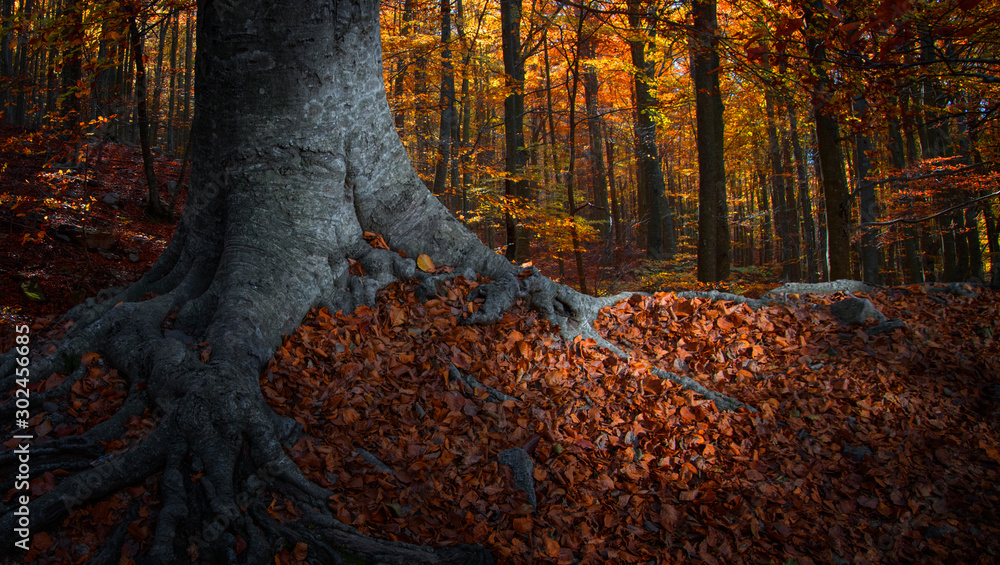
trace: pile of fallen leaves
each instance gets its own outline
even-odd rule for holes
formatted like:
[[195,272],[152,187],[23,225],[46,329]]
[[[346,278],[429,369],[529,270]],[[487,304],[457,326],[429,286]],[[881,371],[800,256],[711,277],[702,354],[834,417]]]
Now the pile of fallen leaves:
[[[421,305],[413,299],[413,285],[394,285],[381,293],[378,305],[346,314],[315,311],[282,346],[260,382],[275,411],[301,422],[306,433],[292,453],[310,478],[337,493],[329,505],[341,520],[375,536],[417,543],[482,543],[506,563],[640,563],[700,560],[709,563],[747,562],[850,563],[966,561],[998,555],[998,381],[1000,316],[994,291],[981,290],[978,298],[928,295],[924,287],[897,289],[871,297],[888,316],[903,318],[908,327],[875,337],[838,325],[825,306],[841,297],[807,297],[755,311],[732,303],[679,299],[674,295],[636,296],[602,312],[599,331],[634,354],[630,364],[586,340],[565,345],[553,339],[550,326],[530,311],[515,310],[493,327],[462,326],[458,321],[474,307],[463,298],[478,284],[460,278],[440,297]],[[650,365],[692,376],[707,386],[759,408],[759,412],[719,412],[712,403],[648,373]],[[537,508],[513,484],[510,470],[497,459],[501,450],[534,444],[533,453]],[[450,364],[486,386],[476,389],[449,376]],[[297,515],[291,501],[280,501],[271,511],[277,516]],[[309,553],[302,547],[278,556],[289,562]],[[491,401],[490,387],[517,400]]]

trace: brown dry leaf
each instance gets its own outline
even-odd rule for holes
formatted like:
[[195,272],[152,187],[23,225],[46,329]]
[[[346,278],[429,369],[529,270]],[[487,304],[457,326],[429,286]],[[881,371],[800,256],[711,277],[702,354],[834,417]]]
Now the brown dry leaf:
[[53,545],[53,541],[47,532],[38,532],[33,537],[31,546],[42,552],[49,550]]
[[559,543],[555,540],[547,536],[543,536],[544,552],[546,556],[553,557],[558,557],[560,549]]

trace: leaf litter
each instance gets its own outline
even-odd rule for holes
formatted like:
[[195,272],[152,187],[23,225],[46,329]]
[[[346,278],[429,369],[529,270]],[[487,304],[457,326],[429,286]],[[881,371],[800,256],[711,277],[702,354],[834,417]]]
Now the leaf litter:
[[[604,337],[631,350],[634,361],[626,362],[586,339],[563,345],[535,313],[519,307],[491,327],[462,326],[459,319],[476,307],[463,299],[478,282],[457,278],[439,298],[421,304],[413,298],[413,284],[394,284],[382,292],[377,306],[346,314],[315,310],[279,350],[260,381],[266,398],[278,413],[296,419],[306,432],[291,451],[309,478],[336,492],[329,505],[339,519],[369,534],[412,543],[482,543],[504,563],[752,563],[791,559],[799,563],[972,562],[997,552],[997,341],[996,292],[978,289],[979,298],[950,297],[946,308],[916,285],[869,296],[888,316],[906,319],[907,328],[877,336],[840,326],[825,307],[839,296],[808,296],[754,311],[745,306],[662,294],[634,297],[604,310],[595,325]],[[720,412],[713,403],[648,373],[652,366],[683,372],[714,389],[760,409]],[[532,453],[538,506],[532,507],[497,457],[502,450],[527,444],[540,437]],[[474,389],[448,376],[451,364],[486,386]],[[517,399],[491,402],[488,388]]]

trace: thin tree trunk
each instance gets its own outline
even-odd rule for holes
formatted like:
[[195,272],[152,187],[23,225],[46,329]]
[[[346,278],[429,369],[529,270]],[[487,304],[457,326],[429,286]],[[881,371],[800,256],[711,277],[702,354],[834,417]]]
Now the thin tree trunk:
[[[672,232],[672,215],[663,205],[664,183],[656,141],[657,129],[652,115],[656,106],[650,85],[655,75],[654,66],[646,61],[645,52],[646,40],[653,37],[652,28],[644,29],[643,15],[648,11],[642,0],[628,0],[628,18],[632,37],[629,41],[632,63],[635,68],[633,80],[635,96],[635,114],[634,118],[635,148],[637,159],[637,182],[641,206],[640,215],[645,226],[647,257],[658,260],[672,258],[675,251],[675,243],[669,239]],[[671,226],[666,234],[662,228],[665,223]]]
[[[855,136],[855,176],[860,199],[860,223],[864,225],[877,221],[877,206],[875,190],[875,183],[869,177],[871,166],[869,155],[872,149],[870,138],[864,132],[870,121],[868,103],[863,97],[859,97],[854,100],[854,108],[855,114],[860,120],[860,129]],[[876,236],[876,229],[866,227],[861,240],[861,264],[863,281],[872,284],[881,284],[881,278],[879,260],[879,252]]]
[[614,247],[613,254],[615,266],[620,266],[624,260],[624,250],[625,244],[622,226],[622,217],[619,202],[618,189],[615,182],[615,165],[614,156],[615,146],[613,141],[609,135],[606,140],[607,171],[609,171],[608,180],[608,184],[611,208],[611,217],[613,236],[613,243]]
[[691,71],[695,93],[699,179],[699,189],[698,280],[702,282],[718,282],[728,278],[730,269],[730,241],[726,187],[724,151],[724,111],[719,81],[721,66],[717,48],[718,38],[718,27],[715,0],[692,0],[693,31],[690,39],[691,59]]
[[132,43],[132,49],[136,67],[136,83],[135,87],[139,136],[145,174],[148,187],[148,199],[145,212],[152,218],[161,218],[165,216],[165,211],[160,200],[150,144],[146,94],[146,76],[143,58],[143,38],[140,33],[136,15],[132,14],[130,21],[130,36]]
[[[501,0],[502,51],[505,75],[509,92],[504,102],[505,160],[505,195],[509,199],[508,207],[513,203],[520,207],[527,203],[527,181],[524,177],[526,173],[527,155],[523,133],[525,69],[520,40],[521,0]],[[529,240],[524,228],[519,225],[517,219],[508,208],[503,215],[507,232],[507,243],[506,256],[516,263],[524,263],[530,259]]]
[[[182,131],[187,132],[192,121],[193,103],[193,96],[192,84],[194,73],[194,56],[193,52],[195,44],[193,32],[195,27],[194,22],[194,14],[188,13],[185,26],[185,47],[184,70],[185,74],[184,81],[183,102],[181,115]],[[179,142],[185,144],[190,143],[189,137],[184,136]]]
[[442,65],[441,76],[440,99],[441,110],[437,157],[433,187],[432,192],[449,204],[453,200],[444,194],[450,170],[454,126],[456,121],[455,114],[455,91],[451,44],[451,5],[450,0],[440,0],[441,20]]
[[817,282],[817,247],[814,222],[805,157],[798,132],[797,112],[790,103],[787,108],[790,130],[789,134],[792,142],[793,155],[795,163],[799,202],[806,259],[806,280],[811,283]]
[[163,79],[162,75],[163,71],[164,47],[166,43],[167,33],[171,19],[176,18],[176,13],[160,22],[160,31],[157,52],[157,59],[155,68],[153,81],[154,85],[152,99],[151,132],[150,131],[151,144],[159,146],[158,133],[158,127],[160,122]]
[[[0,39],[0,84],[8,85],[0,93],[0,110],[5,114],[7,119],[10,120],[9,109],[11,102],[11,92],[10,88],[14,81],[14,54],[10,30],[4,26],[4,31]],[[14,0],[1,0],[0,5],[0,22],[10,22],[14,14]]]
[[567,199],[568,203],[567,214],[572,222],[570,227],[573,250],[576,262],[576,269],[578,284],[582,293],[587,294],[588,292],[581,245],[575,221],[576,213],[575,195],[576,177],[575,165],[576,161],[576,104],[579,82],[580,48],[579,41],[587,11],[581,9],[578,16],[577,37],[578,42],[573,52],[573,60],[567,69],[568,100],[569,107],[568,114],[569,127],[568,138],[568,162],[566,179]]
[[770,166],[770,186],[771,200],[776,236],[775,240],[776,252],[782,271],[782,279],[787,280],[794,280],[791,276],[791,264],[793,260],[790,231],[791,229],[786,202],[785,178],[782,160],[781,147],[773,100],[774,96],[773,88],[765,87],[765,107],[767,120],[768,150],[768,159]]
[[177,122],[176,102],[178,98],[177,87],[177,55],[180,32],[179,26],[180,14],[178,13],[173,22],[173,32],[170,45],[169,68],[168,105],[166,127],[166,143],[167,151],[171,154],[175,153],[177,145],[177,131],[178,127]]
[[599,107],[599,84],[596,70],[593,64],[586,62],[597,56],[594,45],[596,29],[583,31],[584,36],[580,41],[580,55],[584,60],[583,84],[590,144],[588,157],[593,171],[592,184],[593,206],[589,215],[590,219],[594,220],[600,237],[607,243],[611,234],[609,218],[610,214],[608,199],[608,177],[604,159],[604,129]]
[[74,145],[74,151],[68,160],[75,164],[77,159],[77,147],[83,140],[82,92],[80,86],[82,76],[84,35],[83,20],[83,6],[80,0],[70,0],[65,4],[63,15],[66,19],[62,32],[61,42],[63,46],[61,77],[61,86],[58,103],[59,117],[59,128],[64,138]]
[[[402,104],[398,103],[403,99],[405,91],[406,73],[409,63],[404,52],[397,55],[397,64],[396,75],[393,82],[393,97],[397,102],[397,107],[394,113],[394,123],[398,134],[402,139],[405,133],[406,113]],[[400,29],[400,35],[407,38],[412,32],[412,23],[415,7],[415,0],[404,0],[403,7],[402,21]]]
[[[915,143],[910,120],[906,115],[908,102],[908,88],[903,88],[899,100],[891,106],[892,110],[888,125],[889,133],[888,146],[891,166],[896,170],[892,174],[901,174],[915,156]],[[924,283],[924,275],[920,259],[919,238],[916,227],[909,225],[903,227],[903,239],[901,243],[901,259],[904,273],[903,282]],[[902,190],[901,183],[894,183],[897,190]]]
[[[819,27],[816,31],[819,35],[808,40],[808,50],[810,55],[813,74],[817,77],[813,95],[814,116],[819,160],[822,171],[823,189],[825,204],[828,267],[830,280],[849,278],[851,274],[850,249],[850,212],[849,193],[844,170],[844,161],[841,145],[839,124],[832,105],[833,83],[824,65],[827,59],[825,45],[820,38],[830,31]],[[820,0],[816,0],[806,10],[806,20],[811,28],[816,20],[813,8],[824,9]]]

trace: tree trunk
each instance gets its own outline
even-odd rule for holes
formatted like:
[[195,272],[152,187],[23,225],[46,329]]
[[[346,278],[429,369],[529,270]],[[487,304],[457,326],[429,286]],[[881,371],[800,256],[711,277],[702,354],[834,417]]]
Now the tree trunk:
[[[844,175],[844,155],[840,147],[840,128],[832,105],[833,83],[824,65],[826,58],[826,47],[820,37],[830,30],[820,28],[816,30],[821,36],[809,38],[808,45],[813,73],[817,78],[813,94],[813,114],[816,124],[816,143],[819,153],[819,162],[823,172],[823,195],[826,207],[826,251],[830,280],[851,278],[851,212],[847,179]],[[809,6],[806,10],[806,20],[812,28],[817,17]],[[820,9],[824,9],[821,2],[813,2]]]
[[608,195],[608,177],[604,159],[604,133],[603,120],[600,114],[598,93],[599,85],[596,69],[590,61],[597,55],[594,45],[596,29],[584,29],[584,36],[579,41],[580,57],[584,59],[584,70],[583,74],[584,94],[590,143],[588,155],[592,170],[592,182],[593,206],[589,215],[590,219],[594,220],[600,236],[606,243],[611,234],[609,218],[610,214]]
[[[190,132],[191,117],[193,112],[192,89],[194,72],[195,73],[193,56],[195,41],[193,35],[193,31],[195,27],[193,14],[189,14],[186,19],[185,28],[185,53],[184,62],[183,103],[181,107],[181,122],[184,127],[181,132]],[[178,140],[186,147],[191,142],[189,137]]]
[[[638,190],[641,194],[640,201],[646,205],[640,212],[645,229],[647,256],[651,259],[670,259],[676,251],[675,242],[671,240],[672,228],[672,217],[669,209],[663,205],[665,188],[656,141],[658,132],[652,115],[657,106],[649,85],[655,77],[655,67],[646,61],[645,52],[646,37],[652,38],[652,33],[644,29],[643,21],[646,10],[642,0],[628,0],[628,17],[633,39],[629,40],[632,63],[635,68],[634,78],[635,105],[634,126]],[[663,224],[668,224],[671,228],[664,233]]]
[[[860,224],[867,224],[877,221],[877,205],[874,182],[868,178],[870,173],[871,165],[869,154],[873,148],[869,136],[863,131],[870,126],[870,119],[867,101],[862,97],[857,97],[854,102],[854,110],[860,121],[860,128],[855,137],[855,174],[860,203]],[[878,248],[875,229],[868,227],[864,229],[861,241],[861,264],[863,281],[872,284],[881,284],[881,279]]]
[[[312,0],[276,5],[262,0],[234,3],[205,0],[198,7],[198,51],[190,197],[172,241],[155,265],[132,287],[105,292],[101,301],[90,300],[67,315],[75,322],[53,355],[32,363],[33,381],[63,370],[85,352],[94,351],[132,382],[118,423],[45,443],[86,452],[81,471],[58,477],[56,486],[29,503],[33,530],[57,524],[73,508],[157,476],[160,509],[145,564],[189,562],[188,549],[211,533],[211,543],[198,544],[202,562],[230,562],[240,538],[247,543],[238,559],[248,563],[270,563],[278,541],[308,544],[310,557],[324,563],[488,563],[493,558],[480,547],[453,546],[437,550],[370,539],[334,520],[328,506],[330,492],[306,480],[280,444],[294,425],[274,414],[260,392],[259,375],[281,341],[313,306],[345,311],[374,300],[376,290],[402,278],[423,277],[411,258],[426,253],[438,262],[503,280],[479,287],[486,300],[469,320],[498,321],[507,297],[524,296],[561,328],[580,322],[584,298],[535,275],[521,281],[514,276],[518,269],[480,243],[423,185],[396,133],[383,82],[377,0],[344,0],[335,4]],[[97,458],[112,437],[124,437],[124,420],[148,408],[157,413],[157,428],[112,459]],[[295,492],[299,519],[278,524],[265,512],[274,491]],[[17,516],[9,511],[0,518],[0,559],[10,555]],[[32,452],[32,470],[39,475],[56,456]],[[0,360],[0,382],[13,383],[13,356]],[[391,250],[373,248],[364,238],[365,231],[381,233]],[[206,343],[211,350],[209,362],[185,343]],[[351,270],[351,260],[361,265],[364,275]]]
[[[83,49],[84,43],[83,4],[78,0],[71,0],[65,4],[62,15],[67,21],[63,24],[61,41],[59,42],[63,47],[60,78],[61,84],[58,101],[58,111],[59,129],[62,136],[74,146],[83,141],[83,132],[82,121],[85,117],[81,114],[83,93],[80,85],[83,75]],[[67,160],[76,164],[78,150],[72,153]]]
[[[11,102],[11,92],[10,87],[13,83],[15,75],[13,67],[14,56],[13,49],[14,43],[11,39],[10,29],[5,26],[0,41],[0,84],[8,85],[0,94],[0,108],[6,115],[6,119],[10,120],[9,109]],[[0,21],[10,22],[14,14],[14,0],[1,0],[0,5]]]
[[447,182],[449,177],[453,139],[453,130],[456,122],[455,107],[455,95],[454,74],[452,61],[451,38],[451,0],[440,0],[441,20],[442,66],[441,75],[440,102],[441,108],[438,147],[438,159],[436,164],[434,182],[432,192],[444,201],[449,203],[452,199],[444,194]]
[[[576,183],[576,102],[578,95],[580,73],[579,68],[580,64],[581,50],[578,43],[577,48],[573,50],[573,61],[567,61],[568,116],[569,127],[568,138],[568,161],[566,178],[567,200],[568,205],[566,212],[572,222],[570,227],[572,247],[576,263],[576,272],[579,287],[584,294],[588,292],[584,266],[583,253],[575,221],[576,217],[575,191]],[[576,33],[579,42],[587,12],[581,8]]]
[[[166,128],[166,145],[167,151],[171,154],[175,153],[177,142],[177,121],[176,102],[178,98],[177,87],[177,53],[180,33],[179,26],[180,14],[178,14],[174,22],[170,47],[169,66],[170,70],[168,104]],[[161,44],[161,52],[163,47]]]
[[754,144],[755,161],[757,165],[755,173],[756,179],[756,185],[760,190],[757,211],[761,219],[761,237],[760,262],[761,266],[769,265],[772,261],[774,254],[774,244],[775,240],[773,226],[775,219],[772,214],[770,204],[770,198],[767,187],[764,160],[761,154],[759,144]]
[[509,209],[510,205],[524,206],[527,198],[527,181],[524,177],[526,173],[527,157],[523,131],[525,70],[520,41],[521,0],[501,0],[502,51],[505,75],[509,92],[504,101],[505,160],[505,195],[509,200],[504,219],[507,232],[507,243],[506,256],[516,263],[524,263],[530,259],[529,241],[525,229],[518,224],[518,219]]
[[611,217],[613,236],[613,254],[615,266],[619,266],[623,263],[625,242],[622,226],[622,217],[619,202],[619,193],[615,181],[615,147],[614,142],[609,135],[606,140],[607,171],[609,171],[608,182],[611,210]]
[[796,109],[790,103],[788,110],[789,123],[793,154],[795,165],[802,226],[804,249],[806,257],[806,281],[812,283],[818,282],[817,275],[817,247],[814,223],[805,156],[802,147],[798,131],[798,121]]
[[699,179],[698,280],[702,282],[718,282],[728,278],[730,267],[730,241],[724,155],[724,111],[719,81],[721,67],[718,51],[716,1],[692,0],[693,31],[690,39],[691,59],[691,71],[695,93]]
[[163,20],[159,24],[160,29],[157,53],[157,60],[154,70],[151,120],[150,137],[151,144],[155,146],[159,146],[158,134],[161,112],[161,106],[163,79],[163,67],[164,51],[163,47],[166,43],[167,32],[171,21],[179,17],[176,13],[169,17]]
[[144,60],[143,37],[140,33],[138,24],[134,13],[130,20],[130,38],[132,42],[132,52],[135,59],[136,71],[136,83],[135,87],[139,138],[148,190],[148,198],[146,206],[147,215],[155,219],[162,219],[165,215],[165,210],[160,200],[151,147],[146,95],[146,77]]
[[[903,171],[916,157],[914,136],[912,131],[911,122],[906,115],[906,109],[908,105],[908,89],[901,89],[901,96],[892,107],[888,125],[889,133],[888,147],[890,156],[890,163],[895,170],[892,174],[901,175]],[[917,229],[912,225],[903,226],[902,254],[903,270],[905,274],[903,278],[904,282],[924,283],[924,276],[919,253],[919,240]],[[894,183],[897,190],[901,190],[900,183]]]
[[768,150],[768,159],[770,166],[770,178],[771,200],[776,236],[775,241],[776,247],[775,251],[782,269],[782,278],[787,281],[796,281],[791,275],[793,261],[797,262],[797,256],[793,253],[791,231],[791,220],[786,202],[786,180],[784,168],[776,115],[773,102],[774,94],[772,88],[765,87],[765,109],[767,120]]
[[[405,52],[397,54],[398,60],[395,77],[393,84],[393,99],[397,101],[402,100],[405,91],[406,73],[409,62]],[[400,29],[400,35],[403,37],[409,37],[412,32],[411,24],[413,19],[415,4],[415,0],[405,0],[403,6],[402,23]],[[406,113],[403,109],[397,108],[394,115],[394,120],[395,126],[400,137],[405,135]]]

